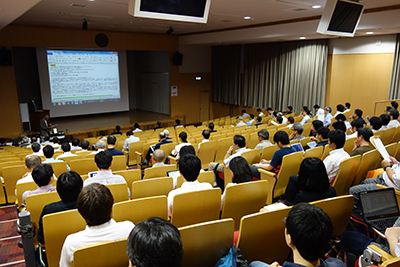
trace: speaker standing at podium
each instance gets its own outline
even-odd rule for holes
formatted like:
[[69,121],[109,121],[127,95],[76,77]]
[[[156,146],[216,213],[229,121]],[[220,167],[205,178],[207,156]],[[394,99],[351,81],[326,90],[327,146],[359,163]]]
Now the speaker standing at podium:
[[38,109],[35,102],[36,99],[35,96],[32,96],[29,102],[28,101],[28,106],[29,112],[35,112],[37,109],[38,111]]
[[49,123],[49,118],[51,118],[47,115],[46,114],[42,120],[40,120],[40,137],[49,136],[49,130],[52,129],[51,123]]

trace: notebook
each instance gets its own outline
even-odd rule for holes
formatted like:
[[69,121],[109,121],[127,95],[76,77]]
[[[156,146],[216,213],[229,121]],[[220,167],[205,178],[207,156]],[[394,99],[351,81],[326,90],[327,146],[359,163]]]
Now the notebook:
[[301,144],[302,143],[294,143],[296,144],[292,144],[291,147],[293,147],[296,151],[297,152],[301,152],[299,151],[304,152],[304,150]]
[[386,228],[393,226],[400,215],[396,197],[395,192],[393,188],[385,188],[371,191],[361,192],[360,194],[360,198],[362,210],[367,223],[369,224],[381,233],[385,232]]

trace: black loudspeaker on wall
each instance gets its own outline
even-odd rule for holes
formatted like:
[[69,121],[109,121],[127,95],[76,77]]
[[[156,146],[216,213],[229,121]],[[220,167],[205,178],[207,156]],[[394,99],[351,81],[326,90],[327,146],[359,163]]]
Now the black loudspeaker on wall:
[[8,49],[4,47],[3,46],[0,50],[0,65],[3,66],[10,66],[12,65],[12,61],[11,50]]
[[106,47],[108,44],[109,40],[107,36],[108,35],[102,34],[104,33],[100,33],[95,36],[95,43],[100,47]]
[[183,58],[183,54],[179,53],[180,52],[175,52],[174,56],[173,57],[173,64],[177,66],[181,66],[182,64]]

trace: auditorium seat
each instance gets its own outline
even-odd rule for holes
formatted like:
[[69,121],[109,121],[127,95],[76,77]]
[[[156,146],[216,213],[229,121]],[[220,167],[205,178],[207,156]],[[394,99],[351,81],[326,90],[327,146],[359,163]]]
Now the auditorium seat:
[[336,193],[337,196],[344,195],[348,194],[349,189],[351,186],[357,173],[361,160],[361,155],[357,155],[344,160],[340,163],[340,164],[338,172],[332,184],[335,189]]
[[141,171],[138,169],[130,169],[132,170],[127,170],[113,171],[112,173],[116,175],[120,175],[123,176],[126,181],[128,186],[130,187],[134,181],[138,181],[141,180]]
[[398,143],[396,142],[394,143],[392,143],[385,146],[386,149],[389,155],[394,157],[396,155],[398,148]]
[[126,156],[124,155],[120,155],[122,156],[113,156],[111,168],[114,171],[125,170],[127,169],[126,160]]
[[131,198],[135,199],[154,196],[160,196],[162,195],[167,196],[169,192],[173,189],[173,178],[171,177],[164,177],[162,178],[155,178],[144,180],[136,181],[132,183]]
[[128,192],[128,188],[127,184],[123,183],[121,184],[107,184],[106,187],[108,187],[112,194],[114,199],[114,203],[129,200]]
[[130,145],[128,157],[128,166],[134,165],[139,163],[141,162],[137,162],[136,156],[136,152],[141,153],[143,153],[144,145],[145,142],[143,141],[137,141],[139,142],[134,142],[130,143]]
[[18,166],[14,166],[4,167],[2,173],[3,171],[3,176],[6,193],[7,201],[7,203],[13,203],[15,202],[17,198],[15,194],[16,184],[18,180],[22,178],[22,177],[27,171],[27,170],[24,165],[16,165]]
[[261,159],[270,160],[271,160],[274,154],[280,148],[276,145],[271,145],[263,148],[261,156]]
[[203,169],[207,169],[209,164],[209,163],[214,162],[215,155],[218,143],[218,141],[214,140],[210,140],[210,141],[202,143],[200,143],[200,150],[198,154],[198,156],[201,161],[202,166],[200,167]]
[[18,158],[17,160],[8,161],[2,162],[0,162],[0,177],[3,177],[3,168],[5,167],[16,166],[23,165],[24,167],[25,163],[26,162],[22,161]]
[[[200,172],[198,177],[197,180],[200,183],[206,182],[213,186],[214,186],[215,175],[213,171],[207,171],[203,172]],[[183,177],[179,176],[178,175],[177,182],[177,188],[181,187],[181,186],[184,181]]]
[[229,148],[233,143],[233,138],[231,137],[226,137],[228,138],[223,138],[218,140],[217,150],[215,155],[215,159],[214,162],[221,163],[222,163],[227,152]]
[[329,154],[332,150],[333,149],[329,147],[329,144],[327,144],[324,146],[324,150],[322,155],[321,160],[324,160]]
[[176,145],[176,143],[171,143],[167,144],[164,144],[159,147],[164,151],[166,156],[168,156],[175,147]]
[[144,171],[144,179],[155,178],[159,177],[163,177],[167,176],[167,172],[176,170],[176,165],[168,165],[166,166],[160,166],[148,168],[147,167]]
[[247,151],[244,152],[240,155],[244,158],[245,158],[248,164],[258,163],[260,160],[261,149],[257,148],[258,149],[254,149]]
[[365,178],[367,174],[370,170],[376,169],[378,163],[379,165],[381,161],[381,156],[379,152],[375,149],[372,150],[367,152],[366,152],[362,155],[360,164],[355,178],[352,185],[357,185],[361,183]]
[[354,142],[356,141],[357,137],[351,137],[353,138],[346,139],[345,143],[343,147],[344,150],[349,154],[351,153],[354,147]]
[[383,144],[386,145],[390,144],[392,141],[396,131],[396,127],[391,127],[386,129],[384,134],[383,137],[379,138],[381,139]]
[[304,154],[303,159],[311,157],[314,157],[321,158],[323,153],[324,148],[323,146],[319,146],[317,147],[311,148],[306,150]]
[[258,135],[257,131],[256,131],[252,133],[251,132],[249,140],[247,140],[247,147],[251,149],[254,149],[259,142]]
[[80,156],[70,156],[66,157],[58,158],[66,162],[67,164],[67,165],[71,166],[71,161],[75,160],[74,161],[82,160],[82,157]]
[[50,164],[52,166],[54,174],[57,178],[63,173],[68,171],[67,166],[68,165],[64,162],[51,162],[47,164]]
[[93,172],[98,170],[95,162],[94,159],[88,158],[82,158],[80,159],[74,159],[69,162],[70,170],[73,171],[77,172],[80,175],[85,175],[89,173],[89,172]]

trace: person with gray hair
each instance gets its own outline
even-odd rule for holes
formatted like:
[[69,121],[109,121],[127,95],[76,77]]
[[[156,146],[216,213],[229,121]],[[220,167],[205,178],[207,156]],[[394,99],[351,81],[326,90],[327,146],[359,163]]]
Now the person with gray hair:
[[238,127],[246,125],[247,124],[243,122],[243,118],[244,117],[240,116],[236,119],[238,119],[238,123],[234,126]]
[[105,151],[105,149],[107,145],[107,144],[104,140],[101,140],[97,141],[97,142],[95,146],[97,147],[97,151],[91,152],[90,155],[93,155],[98,153],[102,151]]
[[164,144],[172,143],[172,141],[168,140],[167,141],[167,136],[165,132],[163,131],[161,132],[160,132],[158,136],[159,136],[159,143],[158,143],[155,145],[150,147],[146,155],[145,159],[142,163],[138,163],[143,166],[144,165],[149,165],[149,162],[151,158],[151,152],[152,154],[155,150],[160,149],[160,146]]
[[289,138],[291,140],[300,140],[304,138],[306,138],[300,134],[302,134],[304,130],[303,125],[302,125],[299,123],[294,123],[292,129],[292,133]]
[[160,149],[156,149],[153,154],[153,156],[155,163],[151,166],[153,167],[164,166],[168,164],[164,164],[165,157],[165,153],[164,150]]
[[331,111],[332,113],[332,108],[330,106],[326,106],[328,107],[325,107],[325,117],[323,121],[324,126],[327,127],[331,124],[331,120],[333,116],[332,117]]
[[271,146],[273,144],[268,140],[269,138],[269,134],[268,130],[264,129],[262,129],[257,132],[258,138],[260,143],[256,145],[255,149],[261,148],[259,149],[261,149],[260,153],[262,153],[263,148],[267,146]]
[[25,173],[23,177],[17,181],[16,185],[17,184],[28,182],[32,182],[34,181],[31,172],[32,174],[32,172],[34,168],[42,163],[40,157],[36,155],[32,155],[34,156],[30,156],[25,159],[25,168],[27,169],[27,173]]

